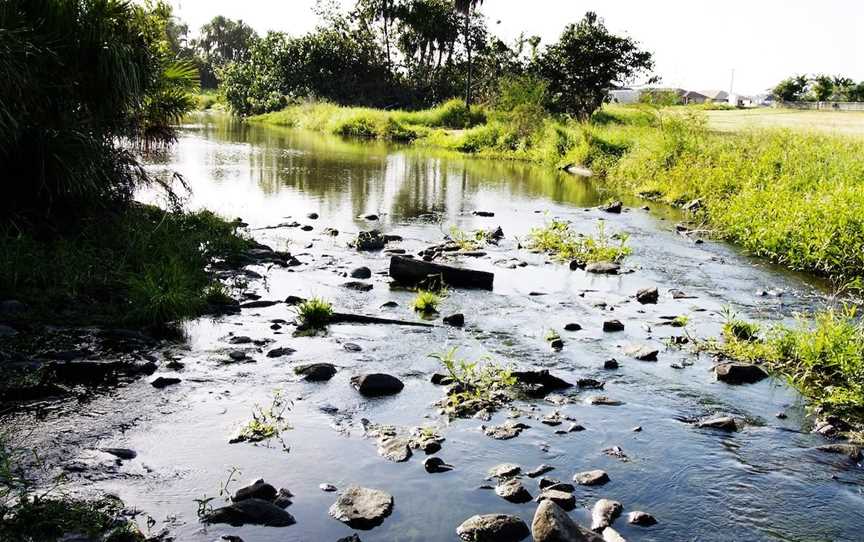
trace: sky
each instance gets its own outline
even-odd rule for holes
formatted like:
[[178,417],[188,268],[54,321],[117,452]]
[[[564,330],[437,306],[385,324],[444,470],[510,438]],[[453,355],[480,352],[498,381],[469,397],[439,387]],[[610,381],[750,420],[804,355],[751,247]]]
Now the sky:
[[[842,74],[858,81],[864,80],[864,3],[860,0],[724,0],[718,2],[665,0],[486,0],[481,9],[489,21],[491,30],[509,42],[521,33],[541,36],[543,44],[554,42],[566,24],[578,21],[586,11],[596,11],[612,31],[630,36],[655,55],[655,72],[661,76],[663,85],[695,90],[730,89],[739,94],[754,94],[763,92],[785,77],[800,73]],[[245,20],[261,34],[271,29],[299,35],[312,29],[318,22],[313,10],[316,0],[171,0],[178,16],[194,30],[216,15]],[[338,0],[348,7],[354,0]]]

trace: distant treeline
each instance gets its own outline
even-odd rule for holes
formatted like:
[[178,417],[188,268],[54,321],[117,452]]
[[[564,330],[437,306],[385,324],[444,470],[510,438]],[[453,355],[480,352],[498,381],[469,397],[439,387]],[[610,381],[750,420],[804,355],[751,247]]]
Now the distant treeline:
[[856,83],[853,79],[839,75],[833,76],[824,74],[812,75],[796,75],[785,79],[772,89],[772,95],[776,101],[791,102],[811,101],[818,102],[832,101],[841,102],[864,102],[864,81]]
[[548,110],[585,118],[602,104],[610,87],[631,82],[640,75],[649,80],[653,56],[629,38],[612,35],[595,13],[588,13],[579,23],[567,26],[557,42],[542,47],[538,36],[522,36],[508,44],[492,33],[489,22],[477,9],[480,2],[453,0],[358,0],[350,11],[322,3],[319,7],[320,26],[303,36],[290,36],[276,31],[260,37],[243,22],[217,17],[203,27],[195,39],[186,39],[188,27],[176,21],[178,53],[198,63],[204,87],[218,85],[233,112],[242,116],[277,110],[296,102],[313,100],[390,109],[416,109],[431,106],[457,96],[472,102],[490,103],[499,98],[501,81],[516,78],[531,78],[543,96],[543,106]]

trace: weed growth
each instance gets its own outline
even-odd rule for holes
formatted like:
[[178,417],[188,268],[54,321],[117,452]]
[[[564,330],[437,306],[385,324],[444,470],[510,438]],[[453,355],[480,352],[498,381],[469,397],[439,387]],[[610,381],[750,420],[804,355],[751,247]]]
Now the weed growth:
[[296,309],[299,323],[301,328],[308,330],[321,330],[326,328],[329,323],[333,313],[332,304],[325,300],[317,297],[313,297],[297,305]]
[[628,235],[622,234],[611,236],[606,233],[604,222],[598,222],[596,233],[592,235],[583,235],[572,230],[567,222],[561,220],[553,219],[543,227],[532,229],[529,233],[529,245],[532,249],[550,254],[559,261],[577,261],[582,265],[599,261],[619,262],[632,252],[627,245]]
[[458,417],[470,416],[482,409],[494,410],[499,405],[506,400],[506,394],[515,387],[517,382],[510,369],[502,367],[486,357],[479,361],[470,362],[464,359],[457,358],[457,347],[444,352],[429,355],[440,362],[455,385],[450,391],[444,403],[445,411],[449,414]]

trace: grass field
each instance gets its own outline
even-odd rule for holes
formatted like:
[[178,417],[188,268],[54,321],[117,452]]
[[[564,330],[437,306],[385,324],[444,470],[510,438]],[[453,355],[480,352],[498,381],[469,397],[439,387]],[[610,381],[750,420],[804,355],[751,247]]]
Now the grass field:
[[786,128],[798,131],[805,131],[858,136],[864,136],[864,112],[850,111],[816,111],[764,108],[759,109],[706,111],[709,128],[720,131],[731,132],[747,129],[772,128]]

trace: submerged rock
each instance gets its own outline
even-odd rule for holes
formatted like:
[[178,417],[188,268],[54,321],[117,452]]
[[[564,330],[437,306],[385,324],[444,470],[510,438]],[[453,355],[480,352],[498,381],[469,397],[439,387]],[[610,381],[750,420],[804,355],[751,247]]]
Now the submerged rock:
[[528,527],[522,519],[517,516],[502,514],[490,514],[486,515],[475,515],[465,521],[457,528],[456,533],[460,540],[467,542],[518,542],[528,537],[530,533]]
[[362,292],[367,292],[372,290],[373,286],[372,284],[360,281],[349,281],[342,284],[343,287],[354,290]]
[[715,416],[695,422],[696,427],[701,428],[708,428],[721,430],[729,432],[733,432],[738,430],[737,423],[733,417],[725,416]]
[[99,450],[103,452],[114,456],[122,460],[131,460],[137,457],[137,453],[134,450],[122,448],[99,448]]
[[472,212],[474,216],[483,217],[494,217],[495,213],[490,211],[476,210]]
[[526,472],[526,475],[532,478],[535,478],[554,470],[554,467],[546,464],[542,464],[530,471]]
[[398,393],[404,388],[404,384],[396,377],[382,373],[371,373],[369,374],[359,375],[351,378],[351,383],[362,395],[369,396],[379,396],[390,395]]
[[836,443],[834,444],[830,444],[818,446],[817,450],[828,453],[840,454],[848,456],[851,460],[860,460],[862,457],[862,448],[856,445],[845,443]]
[[612,524],[622,512],[623,508],[620,502],[607,499],[599,499],[592,509],[592,521],[591,530],[597,532],[601,532]]
[[292,354],[297,351],[293,349],[288,347],[278,347],[271,350],[267,353],[267,358],[274,358],[281,357]]
[[391,514],[394,501],[391,495],[379,490],[355,486],[351,486],[343,492],[329,510],[329,515],[353,528],[364,529],[370,529],[381,524],[385,518]]
[[515,423],[508,421],[501,425],[488,427],[484,428],[484,433],[491,438],[498,440],[508,440],[516,437],[525,429],[530,428],[530,426],[519,422]]
[[769,376],[763,369],[756,365],[730,362],[717,365],[714,369],[716,380],[735,385],[740,384],[754,383],[763,380]]
[[551,501],[547,500],[540,503],[536,511],[532,522],[531,531],[534,542],[603,542],[600,537],[576,524],[562,508]]
[[254,498],[250,498],[216,509],[204,516],[202,521],[206,523],[222,523],[234,526],[240,526],[248,524],[275,527],[290,526],[296,522],[293,516],[281,508],[270,502]]

